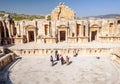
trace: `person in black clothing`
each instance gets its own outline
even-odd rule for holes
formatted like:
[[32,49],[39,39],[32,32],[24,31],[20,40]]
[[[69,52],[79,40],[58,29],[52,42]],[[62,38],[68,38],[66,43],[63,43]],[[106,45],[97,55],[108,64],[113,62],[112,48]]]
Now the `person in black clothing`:
[[60,59],[61,61],[61,65],[65,64],[64,63],[64,59],[62,55]]
[[58,51],[56,49],[55,54],[55,58],[57,58]]
[[59,60],[59,54],[57,54],[56,59],[58,62]]
[[56,61],[59,61],[59,55],[57,50],[56,49],[55,54]]
[[53,67],[53,56],[51,54],[50,59],[51,64]]

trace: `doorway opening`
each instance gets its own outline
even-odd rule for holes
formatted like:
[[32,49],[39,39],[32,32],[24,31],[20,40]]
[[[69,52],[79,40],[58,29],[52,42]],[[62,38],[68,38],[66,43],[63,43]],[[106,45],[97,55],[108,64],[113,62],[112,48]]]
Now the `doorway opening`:
[[97,31],[92,31],[91,34],[91,41],[93,41],[97,39]]
[[64,31],[60,31],[60,42],[63,41],[67,40],[66,39],[66,32]]
[[28,31],[28,36],[29,42],[35,41],[34,40],[34,31]]

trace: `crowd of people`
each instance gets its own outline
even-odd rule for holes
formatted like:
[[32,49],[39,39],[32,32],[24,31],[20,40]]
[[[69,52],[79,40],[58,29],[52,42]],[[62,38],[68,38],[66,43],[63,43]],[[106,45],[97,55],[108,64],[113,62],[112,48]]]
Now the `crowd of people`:
[[61,55],[59,55],[57,49],[55,52],[55,59],[54,61],[52,54],[50,57],[50,61],[52,66],[53,66],[55,61],[61,61],[61,65],[65,65],[63,64],[69,65],[70,61],[69,63],[69,57],[67,55],[65,60],[64,57]]

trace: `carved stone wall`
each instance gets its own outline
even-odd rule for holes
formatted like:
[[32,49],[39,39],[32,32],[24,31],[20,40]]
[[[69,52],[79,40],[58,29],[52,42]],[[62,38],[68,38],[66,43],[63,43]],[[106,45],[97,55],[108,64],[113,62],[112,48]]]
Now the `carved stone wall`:
[[63,3],[61,3],[52,11],[51,16],[51,20],[74,20],[75,19],[75,15],[74,11],[67,6]]
[[[35,20],[29,21],[31,20],[13,21],[13,19],[9,16],[11,15],[4,15],[6,16],[2,19],[4,20],[0,20],[0,45],[9,44],[15,43],[15,44],[31,42],[31,41],[35,42],[46,43],[55,43],[64,42],[62,41],[69,43],[86,43],[90,42],[95,41],[103,43],[120,43],[120,18],[112,18],[104,19],[106,18],[100,19],[102,18],[96,18],[82,19],[82,18],[79,20],[74,19],[75,15],[74,11],[72,10],[63,3],[61,3],[52,11],[51,15],[52,19],[51,21],[45,20]],[[33,38],[35,39],[32,39]]]

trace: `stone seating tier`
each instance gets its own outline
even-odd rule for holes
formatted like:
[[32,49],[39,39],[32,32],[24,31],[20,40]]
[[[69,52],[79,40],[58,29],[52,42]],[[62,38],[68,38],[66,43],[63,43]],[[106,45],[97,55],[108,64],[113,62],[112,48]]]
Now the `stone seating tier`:
[[119,49],[115,49],[111,54],[112,56],[111,60],[112,58],[112,60],[118,62],[116,63],[120,63],[120,53]]
[[1,57],[0,58],[0,70],[1,70],[7,65],[11,62],[15,60],[15,57],[13,53],[10,53],[5,55]]

